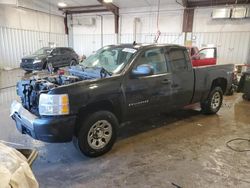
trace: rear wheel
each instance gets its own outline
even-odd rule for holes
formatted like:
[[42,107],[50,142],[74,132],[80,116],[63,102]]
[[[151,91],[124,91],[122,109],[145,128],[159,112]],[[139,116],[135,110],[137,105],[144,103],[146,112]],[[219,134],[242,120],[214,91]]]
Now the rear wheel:
[[247,94],[243,94],[242,97],[244,100],[250,100],[250,98]]
[[205,114],[214,114],[218,112],[221,107],[223,99],[223,92],[221,88],[220,87],[216,87],[214,88],[210,91],[208,98],[207,99],[207,100],[201,103],[202,112]]
[[74,144],[80,151],[80,152],[87,156],[92,157],[97,157],[102,155],[109,151],[112,147],[116,139],[116,128],[118,125],[118,121],[114,114],[110,112],[106,111],[101,111],[93,113],[89,116],[82,122],[81,127],[78,133],[77,138],[76,136],[74,140]]

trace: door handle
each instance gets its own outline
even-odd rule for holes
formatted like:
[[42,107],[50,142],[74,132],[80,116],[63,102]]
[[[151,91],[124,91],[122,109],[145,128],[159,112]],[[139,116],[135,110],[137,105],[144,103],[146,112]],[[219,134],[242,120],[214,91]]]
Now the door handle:
[[163,81],[162,79],[162,84],[171,84],[171,81],[168,79],[164,79]]

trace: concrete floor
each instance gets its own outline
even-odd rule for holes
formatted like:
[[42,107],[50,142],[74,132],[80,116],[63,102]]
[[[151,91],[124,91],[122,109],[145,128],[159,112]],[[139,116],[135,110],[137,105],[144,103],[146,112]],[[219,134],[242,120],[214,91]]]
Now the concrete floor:
[[[17,99],[15,92],[15,87],[7,87],[15,85],[16,81],[24,74],[19,70],[0,73],[0,88],[6,87],[0,90],[0,120],[1,124],[0,141],[16,143],[16,147],[21,147],[34,148],[38,150],[39,156],[33,165],[33,171],[41,187],[59,187],[63,188],[88,187],[88,188],[97,187],[167,187],[173,188],[178,186],[186,188],[193,187],[250,187],[250,152],[235,152],[226,147],[226,143],[228,140],[240,137],[250,139],[250,102],[243,101],[240,94],[225,98],[223,106],[217,115],[207,116],[203,115],[197,110],[180,110],[179,112],[166,115],[161,115],[155,118],[129,124],[120,129],[118,139],[111,152],[101,157],[92,159],[83,156],[78,153],[71,143],[65,144],[48,144],[34,140],[28,136],[19,134],[16,129],[14,123],[9,117],[9,107],[12,100]],[[231,143],[238,149],[250,149],[250,143],[244,142]]]

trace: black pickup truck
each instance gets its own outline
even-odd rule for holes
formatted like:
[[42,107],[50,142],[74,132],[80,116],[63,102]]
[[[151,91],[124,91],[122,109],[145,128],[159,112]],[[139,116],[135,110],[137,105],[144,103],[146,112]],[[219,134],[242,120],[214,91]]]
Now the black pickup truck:
[[15,120],[17,128],[21,133],[30,135],[35,139],[41,140],[47,142],[68,142],[73,140],[78,149],[87,156],[94,157],[102,155],[111,149],[115,141],[117,129],[121,123],[132,120],[139,117],[146,117],[153,114],[172,111],[194,103],[200,103],[202,111],[206,114],[215,114],[221,107],[224,93],[231,87],[233,69],[233,65],[218,65],[193,68],[186,48],[181,46],[173,45],[165,45],[155,44],[151,45],[139,44],[125,44],[121,45],[113,45],[102,48],[84,61],[82,65],[75,66],[69,69],[65,74],[61,75],[56,74],[38,78],[32,77],[27,80],[22,80],[17,83],[17,93],[21,99],[21,103],[14,101],[11,107],[11,117]]

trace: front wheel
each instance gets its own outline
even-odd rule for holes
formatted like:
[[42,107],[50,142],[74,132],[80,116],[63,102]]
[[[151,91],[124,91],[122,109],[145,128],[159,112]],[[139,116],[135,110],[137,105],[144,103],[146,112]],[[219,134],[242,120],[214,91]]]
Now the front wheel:
[[220,87],[216,87],[214,88],[210,91],[210,92],[208,97],[206,101],[202,102],[201,103],[201,108],[203,113],[206,114],[214,114],[218,112],[221,107],[223,99],[223,92],[221,88]]
[[93,113],[89,116],[82,122],[81,127],[76,138],[74,139],[75,145],[84,155],[91,157],[97,157],[102,155],[111,150],[112,147],[116,139],[116,129],[118,125],[118,121],[114,114],[110,112],[106,111],[101,111]]

